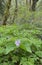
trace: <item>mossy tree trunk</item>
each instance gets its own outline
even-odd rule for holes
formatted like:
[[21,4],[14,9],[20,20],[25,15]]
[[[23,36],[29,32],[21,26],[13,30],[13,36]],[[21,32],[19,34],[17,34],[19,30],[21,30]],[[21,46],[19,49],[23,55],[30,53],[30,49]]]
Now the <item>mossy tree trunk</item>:
[[36,4],[37,0],[33,0],[32,6],[30,7],[32,7],[32,11],[35,11]]
[[6,21],[7,21],[9,15],[9,11],[11,3],[11,0],[8,0],[6,7],[6,8],[3,19],[3,25],[6,25]]
[[17,18],[18,6],[18,0],[15,0],[15,8],[14,12],[13,21],[12,20],[13,24],[16,18]]
[[37,10],[36,9],[35,10],[36,4],[38,0],[29,0],[30,9],[29,7],[29,9],[33,11]]
[[14,11],[16,17],[17,14],[18,8],[18,2],[19,1],[15,0],[15,13]]

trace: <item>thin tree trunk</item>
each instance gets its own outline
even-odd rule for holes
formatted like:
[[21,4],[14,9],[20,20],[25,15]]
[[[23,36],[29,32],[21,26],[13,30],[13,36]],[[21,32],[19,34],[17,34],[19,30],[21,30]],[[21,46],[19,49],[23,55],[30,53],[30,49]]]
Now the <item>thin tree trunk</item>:
[[26,5],[28,8],[28,0],[26,0]]
[[15,0],[15,9],[14,13],[13,22],[13,24],[16,18],[17,18],[18,6],[18,2],[19,1]]
[[19,1],[15,0],[15,5],[16,3],[15,8],[15,15],[17,15],[18,7],[18,2]]
[[32,11],[35,11],[36,1],[37,0],[33,0],[32,7]]
[[38,0],[28,0],[29,2],[29,10],[35,11],[36,4]]
[[28,0],[29,6],[29,10],[31,10],[31,0]]
[[6,25],[6,22],[8,18],[10,6],[11,4],[11,0],[8,0],[7,4],[6,8],[7,7],[5,12],[4,15],[3,21],[3,25]]
[[37,10],[35,9],[36,5],[36,2],[37,4],[38,0],[33,0],[32,8],[32,12],[33,11]]

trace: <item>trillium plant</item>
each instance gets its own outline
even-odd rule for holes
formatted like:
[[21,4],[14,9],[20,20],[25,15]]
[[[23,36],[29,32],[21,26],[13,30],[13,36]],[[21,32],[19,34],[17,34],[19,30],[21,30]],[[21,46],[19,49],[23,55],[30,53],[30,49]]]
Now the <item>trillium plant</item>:
[[31,25],[27,24],[24,24],[26,25],[16,26],[18,25],[8,26],[4,26],[0,27],[0,65],[42,65],[42,36],[41,38],[42,34],[42,30],[40,28],[40,30],[36,27],[35,27],[30,24]]

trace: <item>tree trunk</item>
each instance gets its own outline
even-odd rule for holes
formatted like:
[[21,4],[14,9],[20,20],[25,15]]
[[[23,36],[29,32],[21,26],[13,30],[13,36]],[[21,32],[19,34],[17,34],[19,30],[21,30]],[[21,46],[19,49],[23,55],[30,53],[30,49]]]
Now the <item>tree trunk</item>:
[[14,22],[17,17],[18,6],[18,2],[19,1],[15,0],[15,9],[14,13],[13,22],[14,24]]
[[15,15],[17,15],[18,7],[18,5],[17,0],[15,0]]
[[11,3],[11,0],[8,0],[6,7],[6,8],[3,19],[3,25],[6,25],[6,21],[7,21],[9,15],[9,11]]
[[28,0],[29,6],[29,10],[31,10],[31,0]]
[[36,2],[37,4],[38,0],[33,0],[32,7],[32,11],[35,11],[36,9]]
[[29,10],[35,11],[36,4],[38,0],[29,0],[29,6],[30,6]]
[[26,0],[26,6],[28,6],[28,0]]
[[37,0],[33,0],[32,7],[32,11],[35,11],[36,1]]

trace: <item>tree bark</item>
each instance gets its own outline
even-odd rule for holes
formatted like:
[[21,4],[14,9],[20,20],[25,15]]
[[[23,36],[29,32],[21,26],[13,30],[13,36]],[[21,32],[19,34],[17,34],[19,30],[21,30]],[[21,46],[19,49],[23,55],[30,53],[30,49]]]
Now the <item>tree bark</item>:
[[15,14],[17,14],[18,8],[18,3],[17,2],[19,1],[15,0]]
[[29,8],[30,12],[31,10],[31,0],[28,0]]
[[18,2],[19,1],[15,0],[15,9],[14,13],[13,22],[14,24],[15,18],[17,18],[18,6]]
[[26,6],[28,6],[28,0],[26,0]]
[[8,0],[6,7],[6,8],[3,19],[3,25],[6,25],[6,21],[7,21],[9,15],[9,11],[11,3],[11,0]]
[[36,0],[33,0],[32,7],[32,11],[35,11],[36,4]]
[[37,0],[29,0],[29,6],[30,6],[29,10],[35,11],[36,3],[39,1]]

